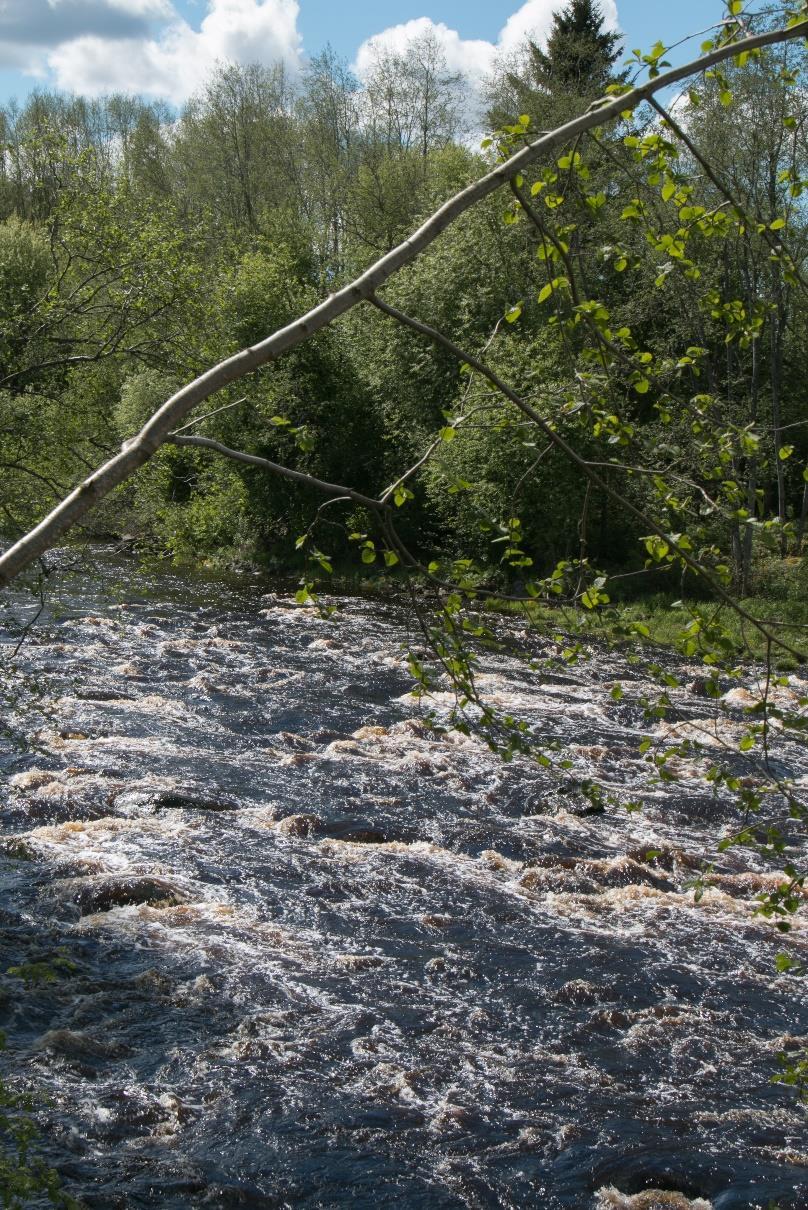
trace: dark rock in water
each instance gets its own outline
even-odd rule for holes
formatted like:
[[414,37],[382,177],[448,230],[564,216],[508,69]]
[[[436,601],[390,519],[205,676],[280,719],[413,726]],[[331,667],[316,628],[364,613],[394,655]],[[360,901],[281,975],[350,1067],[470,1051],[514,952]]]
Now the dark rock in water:
[[237,801],[223,796],[210,795],[192,788],[178,788],[160,789],[145,788],[125,791],[117,796],[114,801],[116,807],[124,811],[128,809],[167,810],[198,810],[217,812],[236,810],[239,805]]
[[68,1059],[81,1062],[102,1060],[119,1057],[130,1052],[126,1046],[93,1037],[82,1032],[63,1029],[56,1029],[48,1032],[42,1036],[36,1044],[36,1050],[44,1050]]
[[274,743],[282,744],[285,747],[293,751],[302,752],[309,752],[315,747],[315,743],[311,739],[304,736],[286,731],[280,731],[271,737]]
[[582,979],[574,979],[561,986],[557,992],[555,998],[558,1002],[571,1005],[593,1005],[617,999],[616,988],[599,986]]
[[325,835],[329,838],[349,842],[363,844],[378,844],[385,843],[388,838],[381,832],[366,821],[355,819],[328,822],[325,827]]
[[615,1008],[599,1009],[591,1015],[587,1023],[587,1029],[598,1032],[606,1032],[610,1030],[627,1030],[632,1023],[632,1018],[624,1011]]
[[328,743],[345,738],[343,733],[333,729],[325,728],[314,732],[311,738],[317,743]]
[[662,1210],[712,1210],[711,1203],[701,1198],[691,1200],[682,1193],[657,1189],[648,1189],[637,1194],[624,1194],[612,1186],[599,1190],[597,1204],[598,1210]]
[[696,869],[700,865],[697,860],[680,849],[664,846],[648,845],[643,847],[629,849],[625,856],[635,862],[647,864],[653,867],[671,872],[680,866],[689,870]]
[[259,1187],[245,1183],[243,1184],[219,1184],[210,1186],[202,1200],[202,1205],[215,1207],[219,1210],[235,1210],[241,1208],[252,1210],[279,1210],[283,1207],[288,1206],[290,1202],[279,1197],[269,1196]]
[[232,800],[216,797],[209,797],[192,792],[176,791],[166,791],[155,796],[152,801],[152,805],[157,809],[191,809],[213,811],[224,811],[237,809],[238,803]]
[[299,813],[283,818],[278,825],[278,831],[283,835],[300,838],[319,836],[349,842],[363,844],[381,844],[389,838],[366,820],[353,819],[325,821],[313,814]]
[[37,855],[35,850],[28,845],[24,840],[16,836],[11,836],[0,839],[0,853],[16,861],[30,861],[35,860]]
[[317,815],[302,813],[288,816],[280,821],[277,829],[282,835],[299,838],[304,838],[323,833],[324,829],[323,821]]
[[77,905],[82,916],[110,910],[117,907],[134,905],[173,906],[188,902],[188,898],[176,885],[165,879],[151,876],[102,876],[70,880],[65,887],[69,901]]

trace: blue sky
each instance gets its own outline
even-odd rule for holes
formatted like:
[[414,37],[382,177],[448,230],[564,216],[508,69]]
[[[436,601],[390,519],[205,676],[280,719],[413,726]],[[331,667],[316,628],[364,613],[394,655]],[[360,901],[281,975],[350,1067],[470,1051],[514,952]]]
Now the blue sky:
[[[456,29],[466,38],[479,38],[493,41],[507,19],[520,5],[496,0],[424,0],[420,3],[403,0],[381,0],[360,2],[323,0],[304,0],[301,9],[300,25],[307,48],[329,42],[350,59],[359,43],[380,29],[425,15]],[[649,46],[657,39],[672,41],[723,16],[723,6],[720,0],[680,0],[675,4],[662,4],[647,0],[617,0],[619,22],[632,46]]]
[[[35,87],[56,87],[92,95],[118,90],[163,97],[176,105],[196,89],[216,60],[265,61],[284,59],[294,69],[329,43],[345,58],[360,65],[367,59],[374,38],[396,47],[430,25],[441,38],[452,70],[464,70],[472,82],[486,72],[497,52],[511,50],[528,32],[545,33],[559,0],[341,0],[1,0],[0,5],[0,101],[14,95],[21,99]],[[641,0],[600,0],[608,21],[624,31],[626,47],[648,47],[659,37],[668,44],[723,17],[722,0],[685,0],[665,5]]]

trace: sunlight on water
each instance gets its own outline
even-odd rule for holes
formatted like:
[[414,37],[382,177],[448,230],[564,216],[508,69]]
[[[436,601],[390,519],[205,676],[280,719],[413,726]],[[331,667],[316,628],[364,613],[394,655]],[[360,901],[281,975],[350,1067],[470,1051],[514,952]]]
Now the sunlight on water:
[[[411,697],[403,652],[408,619],[391,606],[349,600],[331,622],[283,597],[154,575],[131,589],[136,564],[106,555],[91,574],[66,581],[59,607],[11,660],[14,627],[2,631],[7,726],[0,742],[4,967],[23,961],[69,959],[56,982],[0,1002],[0,1014],[26,1085],[50,1099],[42,1111],[50,1158],[89,1207],[357,1206],[739,1209],[808,1206],[808,1157],[802,1117],[790,1092],[770,1083],[779,1051],[797,1049],[806,1027],[800,988],[774,974],[774,953],[805,947],[798,929],[785,941],[754,913],[755,895],[777,883],[756,857],[737,849],[721,856],[699,901],[689,885],[734,810],[699,781],[716,750],[736,743],[745,709],[760,691],[753,678],[728,690],[716,723],[707,704],[686,689],[672,691],[674,710],[646,732],[634,698],[647,688],[638,669],[612,653],[545,679],[501,657],[489,661],[480,680],[490,700],[562,744],[573,768],[562,780],[521,759],[504,766],[475,739],[435,730]],[[697,750],[670,763],[671,781],[650,787],[637,739],[656,733],[697,742]],[[578,786],[589,776],[628,799],[641,794],[645,810],[589,816]],[[808,776],[805,750],[781,737],[773,755],[792,776]],[[784,708],[794,709],[805,684],[782,690]],[[451,701],[439,692],[431,704],[440,713]]]

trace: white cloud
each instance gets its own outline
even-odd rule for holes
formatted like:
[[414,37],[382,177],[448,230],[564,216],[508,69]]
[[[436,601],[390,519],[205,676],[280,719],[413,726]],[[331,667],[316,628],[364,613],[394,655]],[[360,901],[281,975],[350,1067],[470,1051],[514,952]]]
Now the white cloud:
[[[120,11],[128,15],[140,18],[165,18],[173,15],[173,7],[169,0],[89,0],[89,6],[103,12],[104,8]],[[76,0],[47,0],[48,7],[55,11],[62,10],[69,10],[74,7]],[[17,0],[10,0],[15,4]]]
[[430,18],[421,17],[389,28],[363,42],[358,50],[354,66],[359,77],[366,75],[379,52],[403,52],[410,43],[430,33],[436,38],[444,53],[448,69],[452,72],[461,72],[471,78],[480,79],[490,70],[495,52],[493,44],[483,40],[469,40],[461,38],[460,34],[443,23],[434,23]]
[[[359,76],[365,75],[378,51],[389,50],[395,52],[403,51],[409,43],[427,33],[431,33],[442,47],[449,70],[462,72],[472,85],[478,83],[492,68],[499,54],[509,55],[520,48],[528,37],[544,42],[551,28],[553,13],[564,6],[565,0],[529,0],[509,17],[499,34],[496,43],[483,40],[463,39],[457,30],[423,17],[390,27],[363,42],[357,53],[354,66]],[[615,0],[602,0],[601,6],[606,30],[615,30],[619,27]]]
[[[90,95],[121,91],[155,95],[180,103],[198,89],[217,61],[254,62],[269,64],[282,60],[294,68],[300,65],[302,48],[297,26],[299,0],[209,0],[207,13],[198,31],[176,15],[154,38],[110,39],[91,34],[64,42],[48,55],[48,63],[58,87]],[[111,0],[119,6],[143,13],[161,0]]]
[[[164,18],[172,16],[174,10],[169,0],[108,0],[109,6],[137,16]],[[48,0],[52,7],[63,2],[63,0]]]
[[[526,39],[530,37],[543,43],[551,30],[553,13],[564,7],[564,0],[528,0],[508,20],[499,35],[498,49],[507,54],[519,49]],[[602,0],[600,6],[604,21],[604,28],[609,31],[618,29],[618,18],[615,0]]]
[[137,39],[149,37],[154,21],[170,18],[174,11],[170,0],[0,0],[0,67],[10,66],[36,73],[44,70],[48,50],[59,46],[70,40],[89,35],[106,39]]
[[[180,103],[197,90],[218,61],[273,63],[280,60],[296,70],[302,63],[303,50],[298,27],[300,0],[206,0],[204,17],[198,29],[179,14],[173,0],[0,0],[0,68],[5,66],[50,79],[59,88],[94,96],[116,90],[158,96]],[[402,50],[414,39],[431,32],[443,49],[449,70],[465,76],[472,98],[500,55],[511,55],[530,36],[544,41],[551,26],[553,13],[565,0],[525,0],[505,22],[496,40],[464,39],[458,31],[424,16],[387,28],[361,44],[354,64],[359,75],[365,74],[378,49]],[[607,29],[618,29],[616,0],[600,0]]]

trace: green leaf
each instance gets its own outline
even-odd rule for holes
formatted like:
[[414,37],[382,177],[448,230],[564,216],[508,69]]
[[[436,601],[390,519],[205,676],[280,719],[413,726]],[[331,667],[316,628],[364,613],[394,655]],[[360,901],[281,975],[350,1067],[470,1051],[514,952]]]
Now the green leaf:
[[769,224],[769,229],[774,231],[782,229],[786,226],[786,221],[783,217],[778,217]]
[[676,186],[673,181],[669,181],[662,187],[661,193],[663,200],[667,202],[673,197],[676,191]]
[[801,963],[794,958],[783,952],[776,954],[775,963],[776,969],[781,973],[786,973],[791,972],[802,975],[806,972]]
[[648,379],[643,377],[633,383],[633,387],[636,392],[641,395],[647,393],[650,387],[650,383]]
[[450,443],[455,440],[457,433],[456,428],[452,426],[446,426],[440,430],[440,438],[445,443]]
[[522,302],[516,304],[507,311],[505,315],[506,322],[513,324],[518,320],[522,313]]
[[542,303],[548,299],[552,295],[553,291],[552,284],[547,283],[539,292],[537,302]]
[[389,568],[394,566],[399,563],[399,556],[394,552],[390,550],[384,550],[384,559],[385,565]]

